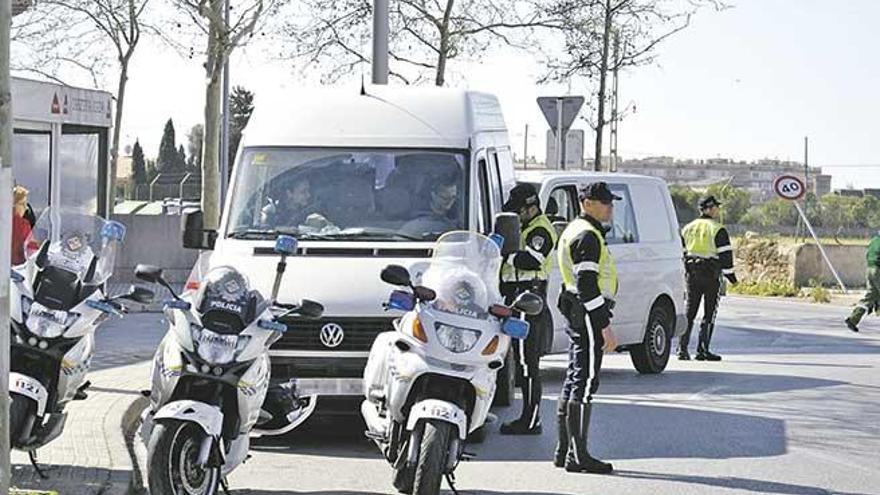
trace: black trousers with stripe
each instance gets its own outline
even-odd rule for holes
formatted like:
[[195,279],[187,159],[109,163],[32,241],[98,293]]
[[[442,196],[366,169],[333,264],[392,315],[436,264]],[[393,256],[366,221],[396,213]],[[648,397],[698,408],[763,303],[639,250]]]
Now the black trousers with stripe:
[[575,295],[563,290],[559,298],[558,306],[568,323],[568,335],[570,339],[568,366],[561,393],[561,401],[574,401],[587,403],[591,401],[599,386],[599,376],[603,355],[604,339],[602,335],[602,329],[593,328],[588,315],[584,306]]
[[680,349],[687,349],[693,324],[696,318],[701,301],[703,305],[703,316],[701,324],[698,345],[698,350],[707,351],[714,332],[715,320],[719,304],[721,283],[720,275],[715,271],[690,270],[687,275],[687,305],[686,309],[688,324],[685,334],[680,338],[679,345]]

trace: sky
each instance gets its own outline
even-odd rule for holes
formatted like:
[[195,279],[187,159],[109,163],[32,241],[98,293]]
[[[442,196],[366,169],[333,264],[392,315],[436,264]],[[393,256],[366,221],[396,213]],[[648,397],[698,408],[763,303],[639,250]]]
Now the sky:
[[[665,155],[691,159],[725,157],[748,160],[767,158],[803,161],[804,136],[810,136],[809,162],[833,175],[833,187],[880,187],[880,146],[878,116],[880,112],[880,58],[874,52],[880,45],[880,31],[874,27],[880,16],[880,0],[728,0],[734,7],[720,12],[705,10],[694,16],[691,26],[659,47],[657,63],[620,74],[620,106],[634,105],[636,111],[619,124],[619,153],[623,159]],[[132,61],[121,141],[130,144],[139,139],[148,156],[156,156],[164,122],[173,117],[179,142],[185,144],[186,130],[202,120],[205,78],[200,59],[187,59],[158,41],[148,40]],[[578,94],[578,86],[535,85],[542,68],[528,56],[500,51],[488,54],[478,63],[455,63],[453,85],[492,92],[501,100],[515,153],[521,154],[527,123],[529,127],[529,153],[543,158],[546,123],[535,102],[535,97]],[[255,92],[257,106],[281,100],[302,86],[289,65],[281,62],[267,62],[247,49],[233,57],[231,82]],[[357,90],[359,75],[342,85]],[[586,128],[586,122],[578,121],[574,128]],[[586,155],[592,154],[592,144],[587,145]]]

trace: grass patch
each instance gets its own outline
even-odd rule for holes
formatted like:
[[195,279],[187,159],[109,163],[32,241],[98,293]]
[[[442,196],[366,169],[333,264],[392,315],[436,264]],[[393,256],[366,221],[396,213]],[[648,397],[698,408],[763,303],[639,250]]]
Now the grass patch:
[[52,491],[42,491],[30,490],[24,489],[10,488],[9,494],[12,495],[59,495],[58,492]]
[[728,287],[728,291],[733,294],[770,297],[797,297],[801,292],[795,287],[789,283],[766,281],[764,282],[742,282]]
[[805,297],[816,303],[831,303],[831,294],[829,290],[821,285],[816,279],[812,280],[809,288],[805,289]]

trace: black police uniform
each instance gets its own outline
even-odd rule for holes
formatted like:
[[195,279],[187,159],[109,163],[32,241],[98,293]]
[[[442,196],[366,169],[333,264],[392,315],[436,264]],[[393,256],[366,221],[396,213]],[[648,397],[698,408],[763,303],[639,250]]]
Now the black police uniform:
[[[604,342],[603,329],[610,325],[612,302],[604,297],[600,285],[600,268],[605,229],[599,221],[584,213],[579,219],[588,222],[592,228],[572,222],[559,240],[560,269],[564,270],[568,255],[576,280],[576,294],[571,287],[563,287],[557,305],[567,321],[570,343],[568,368],[558,404],[559,437],[554,462],[557,467],[562,467],[571,472],[610,473],[614,467],[590,456],[587,447],[587,443],[592,404],[592,395],[598,390],[599,382],[598,376],[602,361]],[[580,198],[610,201],[620,198],[612,194],[604,182],[590,184],[579,192]],[[573,234],[569,237],[569,228]]]
[[[685,227],[682,241],[687,245],[688,229],[699,224],[711,234],[711,240],[708,252],[688,252],[686,247],[685,261],[687,288],[687,325],[685,333],[679,338],[678,356],[681,361],[690,359],[688,347],[692,330],[701,301],[703,302],[703,316],[700,328],[696,360],[720,361],[722,357],[711,352],[709,348],[714,331],[715,320],[720,299],[722,275],[732,283],[738,283],[733,268],[733,253],[729,235],[725,228],[708,215],[704,215]],[[709,196],[700,201],[700,209],[704,210],[721,205],[714,196]]]
[[[523,398],[521,416],[516,420],[502,425],[501,434],[540,434],[542,430],[540,419],[540,407],[543,388],[540,373],[540,358],[549,349],[548,340],[552,341],[552,318],[546,303],[547,277],[535,276],[535,272],[543,272],[548,265],[547,261],[555,247],[556,237],[552,225],[543,213],[539,213],[524,226],[525,236],[522,249],[510,255],[506,261],[501,289],[507,303],[511,304],[517,295],[528,290],[541,297],[545,302],[543,309],[538,315],[525,317],[530,325],[529,336],[524,340],[516,340],[513,346],[517,364],[517,378],[521,387]],[[533,186],[526,184],[519,184],[511,192],[510,198],[503,207],[504,211],[516,212],[527,206],[540,206],[537,192]]]

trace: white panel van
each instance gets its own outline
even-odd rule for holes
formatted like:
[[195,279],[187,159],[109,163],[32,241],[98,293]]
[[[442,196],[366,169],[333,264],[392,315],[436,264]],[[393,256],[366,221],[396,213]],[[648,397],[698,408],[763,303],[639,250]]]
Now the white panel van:
[[[184,214],[184,242],[187,247],[205,249],[187,286],[191,291],[198,287],[200,273],[213,266],[232,265],[246,273],[253,285],[265,294],[270,294],[277,258],[271,251],[277,234],[291,234],[300,241],[298,255],[290,258],[279,298],[283,303],[307,298],[325,305],[324,315],[320,320],[298,321],[270,351],[273,377],[297,377],[300,392],[322,396],[318,403],[332,410],[333,397],[361,395],[363,370],[375,335],[391,329],[392,319],[400,315],[383,311],[382,305],[391,288],[379,279],[380,270],[388,264],[402,264],[418,276],[420,264],[427,263],[435,240],[445,231],[463,229],[489,233],[515,178],[508,135],[499,103],[492,94],[435,88],[408,88],[385,86],[356,91],[324,90],[291,94],[287,102],[259,103],[243,135],[218,232],[202,231],[200,212]],[[510,400],[509,374],[504,374],[497,393],[502,404]]]
[[[606,181],[614,193],[624,199],[615,202],[614,213],[606,238],[618,269],[620,286],[613,313],[612,327],[620,345],[618,351],[628,351],[637,370],[643,373],[660,373],[669,360],[672,339],[683,332],[686,324],[685,309],[685,281],[682,246],[676,214],[666,183],[661,179],[645,176],[575,171],[524,170],[517,172],[517,182],[534,184],[539,193],[542,206],[559,231],[579,214],[578,187],[595,181]],[[555,305],[561,286],[561,275],[555,265],[549,281],[548,296],[555,328],[552,344],[552,352],[567,351],[568,339],[565,333],[565,321]]]

